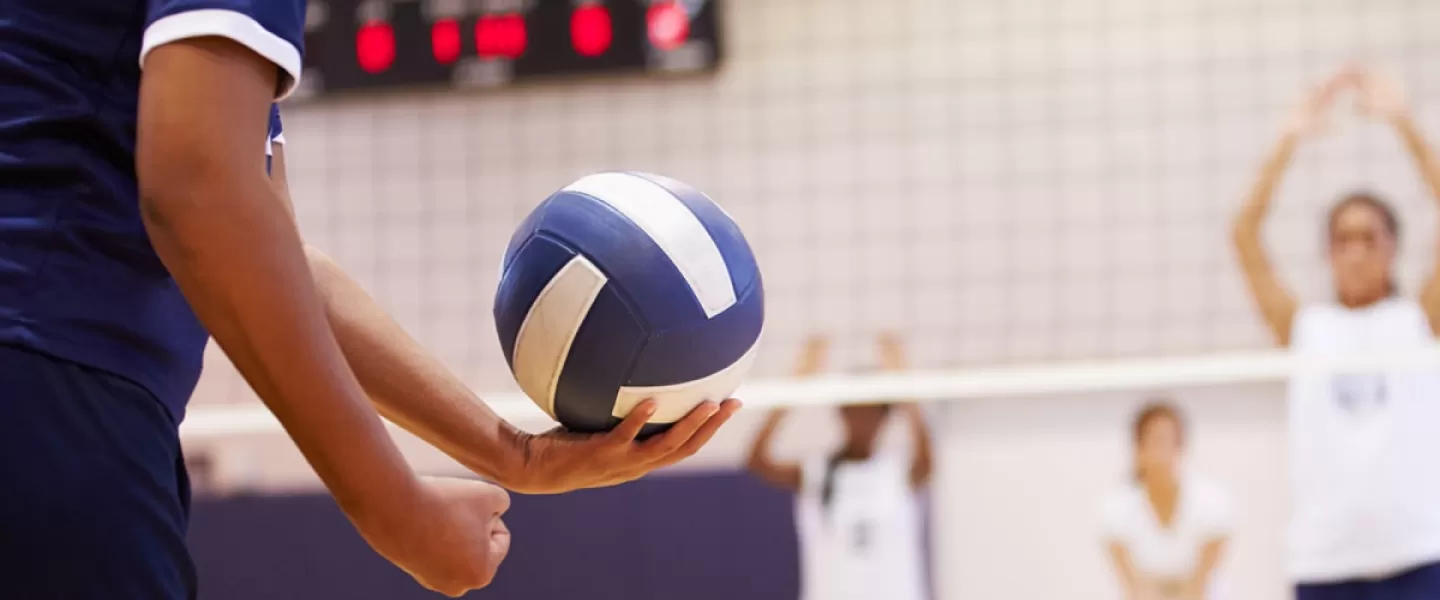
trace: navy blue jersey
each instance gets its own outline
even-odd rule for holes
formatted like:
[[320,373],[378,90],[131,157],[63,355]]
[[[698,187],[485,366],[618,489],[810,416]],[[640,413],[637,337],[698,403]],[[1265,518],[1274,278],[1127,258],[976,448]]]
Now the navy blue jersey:
[[[151,246],[140,218],[134,162],[139,80],[145,55],[153,48],[187,38],[216,35],[233,39],[275,63],[284,75],[279,97],[290,91],[299,76],[306,0],[0,0],[0,344],[19,346],[103,370],[134,381],[159,397],[177,423],[199,376],[207,335]],[[271,112],[271,137],[280,135],[278,109]]]

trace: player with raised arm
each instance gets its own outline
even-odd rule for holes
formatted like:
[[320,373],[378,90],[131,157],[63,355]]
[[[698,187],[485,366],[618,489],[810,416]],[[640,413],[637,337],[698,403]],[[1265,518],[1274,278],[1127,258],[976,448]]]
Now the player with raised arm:
[[194,569],[184,544],[189,495],[177,430],[198,377],[207,338],[213,336],[291,436],[346,514],[373,548],[430,588],[454,597],[487,584],[509,548],[509,534],[501,520],[509,499],[500,487],[474,481],[418,478],[406,465],[377,416],[378,411],[503,487],[536,494],[626,482],[694,453],[738,407],[736,402],[702,404],[666,434],[639,443],[634,439],[655,405],[643,404],[610,434],[528,436],[501,420],[410,338],[331,262],[302,244],[283,184],[283,153],[261,151],[280,137],[274,102],[292,90],[300,75],[306,2],[296,0],[0,0],[0,457],[0,598],[165,600],[195,597]]
[[[929,593],[924,561],[923,518],[917,494],[929,484],[934,470],[931,435],[922,410],[915,402],[841,406],[839,412],[845,436],[838,450],[796,462],[779,461],[772,455],[771,445],[786,413],[784,409],[773,410],[753,443],[747,465],[750,472],[766,482],[795,495],[797,530],[801,552],[802,597],[811,600],[863,599],[922,600]],[[902,412],[910,430],[912,444],[909,453],[890,453],[877,448],[880,432],[891,412]],[[807,342],[795,375],[810,376],[820,373],[828,351],[828,339],[816,335]],[[888,372],[903,371],[906,367],[901,341],[890,333],[879,337],[880,368]]]
[[[1433,370],[1395,368],[1362,374],[1299,371],[1290,378],[1288,410],[1291,478],[1290,569],[1299,600],[1323,600],[1440,598],[1440,478],[1433,465],[1440,451],[1440,378]],[[1431,194],[1440,200],[1440,163],[1411,120],[1398,83],[1376,73],[1351,68],[1335,76],[1304,100],[1263,170],[1235,224],[1234,240],[1252,295],[1277,343],[1300,357],[1325,358],[1366,353],[1417,351],[1433,347],[1440,322],[1440,270],[1435,271],[1416,298],[1404,296],[1394,279],[1400,220],[1381,198],[1365,191],[1347,194],[1329,209],[1324,225],[1335,294],[1331,300],[1300,304],[1282,284],[1266,256],[1259,234],[1277,184],[1299,143],[1318,128],[1336,95],[1347,90],[1358,91],[1362,110],[1395,126],[1409,149]]]

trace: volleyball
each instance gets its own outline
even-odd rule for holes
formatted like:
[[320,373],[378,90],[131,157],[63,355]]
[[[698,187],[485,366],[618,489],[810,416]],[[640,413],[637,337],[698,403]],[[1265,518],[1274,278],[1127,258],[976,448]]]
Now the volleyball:
[[662,431],[705,400],[723,401],[736,389],[752,365],[764,318],[763,283],[753,253],[738,226],[716,203],[691,186],[659,175],[610,171],[584,177],[548,197],[522,222],[506,248],[494,304],[494,317],[502,349],[514,377],[526,395],[564,427],[584,433],[613,429],[641,400],[654,399],[658,406],[641,435]]

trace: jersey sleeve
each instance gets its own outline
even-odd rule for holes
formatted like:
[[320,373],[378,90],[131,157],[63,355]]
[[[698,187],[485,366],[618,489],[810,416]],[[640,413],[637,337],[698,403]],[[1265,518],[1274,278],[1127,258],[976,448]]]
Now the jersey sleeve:
[[1116,491],[1108,495],[1103,501],[1100,508],[1100,531],[1102,538],[1108,541],[1121,541],[1128,537],[1129,528],[1132,521],[1133,513],[1131,509],[1128,495],[1122,491]]
[[281,84],[277,90],[277,98],[284,98],[294,89],[301,76],[306,6],[306,0],[147,0],[146,27],[143,36],[139,60],[142,67],[150,51],[162,45],[190,38],[218,36],[230,39],[241,44],[275,64],[283,73]]

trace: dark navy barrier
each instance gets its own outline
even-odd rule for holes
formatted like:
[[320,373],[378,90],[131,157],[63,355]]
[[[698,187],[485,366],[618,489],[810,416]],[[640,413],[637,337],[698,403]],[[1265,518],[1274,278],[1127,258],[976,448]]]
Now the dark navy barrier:
[[[505,600],[796,600],[798,592],[798,559],[790,497],[739,473],[660,476],[614,488],[554,496],[517,496],[506,519],[514,537],[512,550],[493,585],[466,598]],[[200,575],[200,600],[398,600],[443,598],[425,591],[367,547],[327,495],[300,495],[197,499],[189,534]]]

